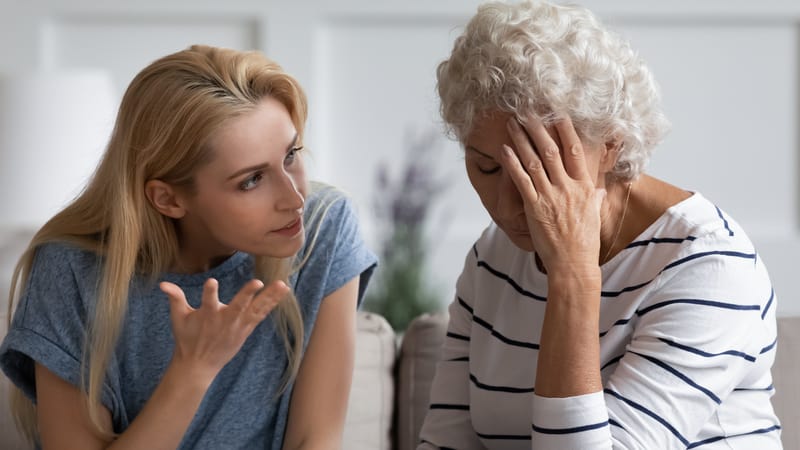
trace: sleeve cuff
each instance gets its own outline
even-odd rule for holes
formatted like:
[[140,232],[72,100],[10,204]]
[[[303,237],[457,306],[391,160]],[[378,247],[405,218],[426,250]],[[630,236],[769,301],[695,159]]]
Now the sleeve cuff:
[[533,426],[546,430],[562,430],[596,426],[600,424],[607,425],[609,417],[602,390],[598,392],[571,397],[559,398],[542,397],[537,395],[533,395],[533,411],[532,420]]

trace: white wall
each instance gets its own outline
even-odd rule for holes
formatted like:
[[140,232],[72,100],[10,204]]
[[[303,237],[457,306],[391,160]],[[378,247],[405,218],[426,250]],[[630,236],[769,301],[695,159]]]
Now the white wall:
[[[308,143],[314,154],[314,175],[349,190],[361,206],[368,236],[374,236],[370,220],[374,166],[381,160],[400,161],[407,134],[439,127],[434,89],[434,66],[446,56],[459,27],[471,15],[479,1],[258,0],[105,2],[100,0],[40,0],[36,2],[3,0],[0,5],[0,73],[50,68],[101,67],[111,72],[119,95],[133,75],[152,59],[194,43],[261,49],[281,63],[305,85],[311,100]],[[650,64],[663,89],[666,110],[675,128],[654,157],[649,172],[687,188],[701,191],[745,226],[770,270],[780,300],[779,315],[800,315],[800,290],[794,282],[793,256],[800,251],[797,171],[798,123],[798,30],[800,3],[794,0],[770,1],[680,0],[654,3],[631,0],[586,0],[586,4],[630,39]],[[433,228],[435,247],[431,263],[437,284],[446,295],[454,282],[466,252],[487,219],[464,177],[458,146],[443,139],[441,172],[453,182],[439,206],[442,228]],[[0,213],[0,227],[9,213]]]

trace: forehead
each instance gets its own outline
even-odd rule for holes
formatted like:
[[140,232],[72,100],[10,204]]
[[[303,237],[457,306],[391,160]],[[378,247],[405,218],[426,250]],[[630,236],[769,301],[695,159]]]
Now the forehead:
[[216,159],[224,158],[230,160],[238,165],[247,163],[254,158],[262,158],[274,152],[282,155],[294,139],[297,133],[290,114],[283,104],[273,98],[267,98],[260,101],[252,110],[232,118],[222,125],[212,137],[210,141],[210,145]]
[[476,116],[473,122],[472,127],[467,136],[467,140],[474,139],[484,139],[493,136],[507,134],[506,122],[514,116],[510,113],[504,112],[490,112]]
[[295,134],[295,128],[288,110],[282,103],[275,99],[268,97],[261,100],[250,110],[231,118],[224,122],[211,138],[212,145],[241,141],[255,141],[262,140],[265,135],[274,135],[278,137],[282,134]]
[[511,145],[511,139],[508,133],[506,122],[514,116],[510,113],[504,112],[492,112],[480,115],[474,120],[473,125],[465,140],[464,145],[467,149],[471,147],[483,153],[492,154],[500,150],[503,144]]

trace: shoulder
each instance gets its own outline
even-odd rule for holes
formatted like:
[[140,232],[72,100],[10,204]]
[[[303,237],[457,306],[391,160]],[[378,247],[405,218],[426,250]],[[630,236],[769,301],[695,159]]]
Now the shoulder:
[[682,238],[681,244],[673,245],[657,243],[649,246],[655,249],[650,255],[652,259],[660,260],[661,267],[654,288],[672,293],[675,298],[694,298],[729,303],[756,310],[770,305],[773,294],[770,278],[751,240],[735,219],[700,194],[696,192],[692,197],[670,209],[665,218],[660,236],[672,236]]
[[296,286],[299,299],[323,298],[356,276],[361,275],[359,299],[363,293],[372,270],[377,262],[377,258],[364,241],[360,230],[357,209],[353,201],[341,190],[332,186],[319,183],[313,183],[311,193],[306,200],[306,209],[304,219],[306,223],[306,241],[298,254],[297,277],[305,280]]
[[626,247],[619,262],[627,271],[634,268],[638,272],[662,271],[675,266],[683,258],[698,258],[700,254],[710,255],[716,252],[721,254],[735,252],[751,255],[755,253],[754,246],[745,232],[733,218],[699,193],[694,193],[692,196],[670,207],[652,224]]
[[[79,337],[87,318],[87,314],[96,298],[95,294],[100,274],[99,258],[92,252],[69,243],[61,242],[47,242],[36,247],[30,272],[20,295],[15,318],[18,325],[46,337],[53,342],[60,342],[67,346],[80,341]],[[80,353],[74,349],[73,354]]]
[[721,208],[706,198],[700,192],[695,192],[692,196],[670,208],[666,214],[672,227],[685,229],[687,234],[697,238],[701,237],[718,236],[733,242],[737,241],[751,243],[745,232],[735,219]]
[[311,194],[307,197],[305,206],[304,219],[307,225],[307,232],[324,225],[328,226],[340,224],[343,220],[348,222],[357,220],[357,211],[355,206],[352,201],[346,193],[340,189],[334,186],[318,182],[311,182]]
[[672,235],[685,238],[684,243],[674,250],[670,256],[671,260],[665,269],[665,273],[685,273],[685,269],[690,268],[694,271],[702,268],[706,274],[713,273],[720,277],[727,278],[732,286],[753,281],[753,275],[768,281],[765,269],[762,265],[754,245],[745,231],[733,217],[699,193],[695,193],[692,197],[676,205],[669,212],[669,217],[663,227],[673,230]]
[[360,230],[357,207],[347,194],[335,187],[320,183],[313,183],[311,192],[306,201],[305,221],[306,229],[306,241],[299,255],[304,259],[309,257],[313,259],[326,258],[340,259],[355,254],[364,254],[372,258],[371,254],[367,249]]
[[89,303],[94,301],[95,294],[102,271],[101,258],[95,253],[68,242],[49,242],[37,246],[34,253],[33,261],[20,298],[20,306],[24,304],[26,309],[39,311],[54,316],[62,315],[62,319],[66,320],[65,310],[71,310],[79,316],[83,317],[85,309],[90,307]]
[[95,272],[98,270],[100,262],[99,256],[93,252],[68,242],[58,241],[40,244],[35,250],[31,274],[38,273],[55,274],[60,273],[71,272],[77,275],[83,275]]

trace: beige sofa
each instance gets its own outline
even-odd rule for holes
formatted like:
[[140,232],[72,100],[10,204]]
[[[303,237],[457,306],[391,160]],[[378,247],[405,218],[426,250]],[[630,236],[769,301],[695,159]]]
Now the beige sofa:
[[[385,319],[375,314],[360,312],[358,320],[356,364],[344,437],[343,450],[406,450],[415,448],[417,436],[427,408],[429,390],[440,346],[443,340],[447,319],[444,314],[422,315],[412,322],[402,339],[398,338]],[[782,421],[784,447],[788,450],[800,450],[800,353],[800,317],[779,319],[779,343],[778,358],[774,367],[774,376],[777,393],[773,398],[775,408]],[[6,405],[8,380],[0,375],[0,450],[27,449],[17,435]],[[5,318],[1,317],[0,336],[5,333]],[[1,316],[5,314],[4,302],[0,301]]]

